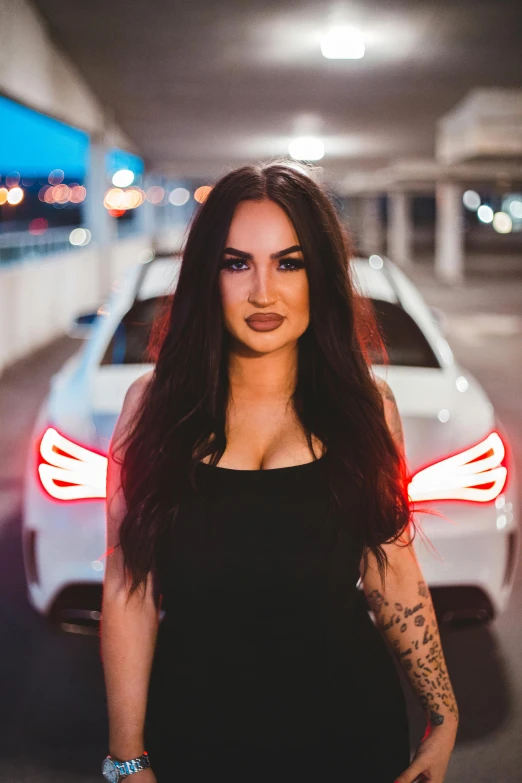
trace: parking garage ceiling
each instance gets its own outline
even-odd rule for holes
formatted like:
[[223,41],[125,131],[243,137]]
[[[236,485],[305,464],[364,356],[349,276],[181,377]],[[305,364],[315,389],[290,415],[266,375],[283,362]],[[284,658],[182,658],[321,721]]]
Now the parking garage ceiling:
[[[58,47],[67,53],[115,121],[134,142],[150,167],[175,175],[196,174],[215,176],[235,165],[288,152],[288,142],[298,135],[317,135],[324,141],[326,154],[321,163],[332,175],[343,176],[354,169],[373,168],[404,156],[433,156],[436,120],[455,106],[472,87],[522,87],[522,2],[516,0],[362,0],[342,4],[300,0],[90,0],[35,0]],[[360,60],[328,60],[321,55],[320,36],[333,21],[356,25],[365,37],[366,53]]]

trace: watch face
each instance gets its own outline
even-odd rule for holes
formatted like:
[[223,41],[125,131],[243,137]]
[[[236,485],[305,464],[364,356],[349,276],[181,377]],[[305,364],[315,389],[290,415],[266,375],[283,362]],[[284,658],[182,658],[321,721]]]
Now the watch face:
[[102,765],[102,773],[105,779],[111,783],[117,783],[120,779],[120,774],[117,768],[114,763],[111,759],[106,758]]

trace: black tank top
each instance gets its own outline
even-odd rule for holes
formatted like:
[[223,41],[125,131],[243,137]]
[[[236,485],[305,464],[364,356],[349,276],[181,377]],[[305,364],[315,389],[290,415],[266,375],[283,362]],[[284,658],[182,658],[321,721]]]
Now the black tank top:
[[235,470],[200,463],[197,467],[197,492],[183,505],[158,555],[158,578],[165,614],[158,633],[147,704],[146,737],[158,781],[203,780],[203,775],[222,773],[247,783],[258,775],[260,780],[299,779],[350,780],[350,773],[374,771],[364,779],[373,783],[391,783],[409,763],[408,721],[404,696],[391,652],[372,622],[358,585],[362,547],[354,517],[360,504],[354,486],[353,507],[342,520],[334,510],[326,479],[326,456],[307,464],[266,470]]

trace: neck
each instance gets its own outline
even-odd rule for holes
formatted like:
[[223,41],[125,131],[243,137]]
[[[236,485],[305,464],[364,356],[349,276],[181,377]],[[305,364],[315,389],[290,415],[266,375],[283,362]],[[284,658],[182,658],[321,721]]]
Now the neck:
[[267,405],[280,405],[287,404],[294,391],[297,380],[297,346],[293,344],[282,348],[276,351],[264,354],[247,355],[235,352],[231,349],[229,353],[228,364],[230,396],[234,402]]

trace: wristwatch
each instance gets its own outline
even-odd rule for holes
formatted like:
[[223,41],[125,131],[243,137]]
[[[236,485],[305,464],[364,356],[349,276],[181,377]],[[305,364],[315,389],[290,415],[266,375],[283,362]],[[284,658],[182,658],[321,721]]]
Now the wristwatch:
[[104,760],[102,764],[102,773],[105,779],[111,783],[117,783],[133,773],[138,772],[150,767],[150,762],[146,750],[141,756],[125,761],[116,760],[109,754]]

